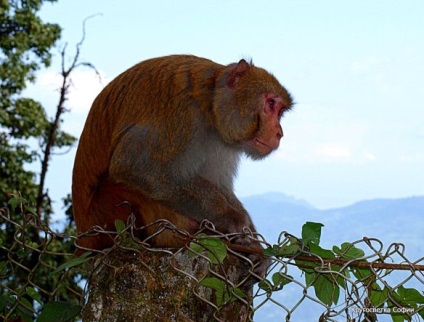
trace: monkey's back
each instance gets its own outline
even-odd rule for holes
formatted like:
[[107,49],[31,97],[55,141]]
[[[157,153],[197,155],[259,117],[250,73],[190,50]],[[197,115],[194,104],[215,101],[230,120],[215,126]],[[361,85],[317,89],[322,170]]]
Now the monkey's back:
[[212,97],[216,78],[225,67],[206,59],[187,55],[175,55],[147,60],[137,64],[119,75],[104,88],[94,101],[87,118],[79,143],[74,164],[72,189],[74,217],[80,232],[89,229],[87,219],[90,215],[89,211],[91,198],[96,191],[100,180],[107,177],[113,151],[126,129],[134,124],[143,125],[156,128],[154,133],[160,136],[159,140],[167,140],[167,136],[174,136],[175,129],[180,130],[182,136],[193,130],[190,126],[194,121],[190,109],[211,109]]

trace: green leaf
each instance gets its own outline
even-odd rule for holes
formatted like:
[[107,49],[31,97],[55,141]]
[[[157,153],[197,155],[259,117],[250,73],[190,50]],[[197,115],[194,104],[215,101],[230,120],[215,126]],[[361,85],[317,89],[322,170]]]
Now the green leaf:
[[415,305],[418,303],[423,304],[424,302],[424,297],[420,292],[415,289],[411,288],[406,288],[400,285],[396,292],[399,296],[400,304],[408,306],[409,305]]
[[273,288],[272,285],[271,281],[268,280],[268,279],[264,279],[262,280],[258,283],[258,287],[263,290],[267,292],[271,292]]
[[34,249],[38,249],[39,245],[35,242],[31,241],[29,241],[26,243],[26,247],[27,246],[31,248],[31,250]]
[[333,276],[332,274],[328,273],[322,274],[324,273],[317,273],[305,273],[305,281],[307,286],[312,285],[315,291],[317,298],[327,305],[337,304],[339,298],[340,292],[340,288],[336,282],[337,276]]
[[191,258],[198,256],[198,254],[203,252],[205,250],[203,246],[200,244],[196,242],[191,242],[189,246],[190,251],[189,252],[188,254],[190,259]]
[[37,302],[42,305],[43,304],[39,294],[33,287],[27,287],[26,290],[27,294],[33,299]]
[[331,279],[333,279],[330,274],[319,274],[313,284],[317,298],[327,305],[337,304],[339,298],[340,290],[339,286]]
[[305,272],[305,282],[307,286],[308,286],[312,285],[317,275],[317,273],[313,271],[311,272]]
[[[231,290],[239,297],[243,298],[247,298],[246,294],[239,288],[235,288]],[[231,299],[232,302],[238,299],[234,296],[232,296]]]
[[280,290],[286,285],[292,282],[293,279],[292,276],[287,275],[287,276],[284,275],[278,272],[276,273],[274,273],[272,277],[272,280],[274,284],[274,290]]
[[200,234],[197,240],[190,243],[191,252],[189,252],[189,257],[192,257],[199,253],[206,252],[206,255],[212,264],[218,264],[223,262],[227,255],[227,248],[225,244],[221,239],[214,237],[210,237],[204,234]]
[[225,284],[221,279],[214,277],[207,277],[200,281],[200,285],[219,291],[225,288]]
[[0,312],[4,310],[5,306],[6,307],[9,302],[9,296],[6,292],[6,294],[0,295]]
[[406,320],[403,318],[407,316],[397,314],[393,314],[392,312],[391,316],[392,318],[392,322],[403,322]]
[[121,220],[115,220],[114,224],[115,224],[116,231],[119,233],[123,232],[126,228],[126,227],[125,223]]
[[302,227],[302,240],[304,244],[309,246],[311,242],[317,245],[320,243],[321,229],[324,225],[320,223],[308,222],[306,222]]
[[29,213],[30,213],[35,216],[38,217],[40,216],[36,213],[36,212],[34,208],[26,206],[24,206],[24,210]]
[[26,298],[22,297],[20,297],[19,300],[20,302],[17,307],[18,315],[20,317],[25,321],[31,322],[33,320],[32,318],[34,309],[31,303]]
[[385,303],[388,298],[388,289],[386,288],[382,289],[384,290],[379,289],[379,288],[379,286],[375,283],[373,284],[376,284],[378,287],[378,288],[372,287],[371,291],[369,293],[368,297],[371,303],[374,307],[381,307],[381,305]]
[[229,298],[228,292],[226,291],[226,287],[225,282],[215,277],[207,277],[200,281],[200,285],[210,288],[214,290],[215,290],[216,301],[218,306],[220,306],[228,300]]
[[5,275],[7,272],[7,265],[5,261],[1,261],[3,262],[0,262],[0,275]]
[[213,289],[215,292],[216,302],[219,307],[223,304],[237,300],[237,296],[242,298],[246,298],[246,294],[242,290],[238,288],[229,288],[224,281],[215,277],[207,277],[200,281],[200,285]]
[[14,197],[9,199],[8,203],[11,207],[12,210],[15,211],[17,207],[21,204],[23,204],[27,203],[27,199],[20,197]]
[[419,315],[424,319],[424,306],[419,306],[417,310]]
[[289,239],[288,243],[286,243],[280,246],[277,246],[278,248],[275,254],[275,256],[285,257],[288,256],[294,255],[300,252],[301,250],[301,245],[297,239],[293,237],[289,237]]
[[322,248],[316,244],[315,243],[311,243],[309,244],[310,250],[310,252],[318,256],[323,259],[334,259],[335,257],[334,253],[330,250],[327,250]]
[[292,276],[288,275],[284,275],[279,272],[277,272],[273,274],[272,278],[272,282],[266,279],[267,280],[262,280],[258,283],[258,287],[266,291],[266,292],[277,291],[281,290],[286,285],[292,282]]
[[362,250],[356,247],[352,244],[347,242],[343,243],[342,242],[341,248],[336,247],[338,246],[333,246],[333,252],[340,256],[340,258],[349,260],[352,259],[359,259],[364,257],[366,253]]
[[364,268],[353,268],[352,271],[355,277],[359,280],[364,283],[366,283],[370,280],[368,279],[374,279],[375,277],[374,273],[370,270],[372,269]]
[[91,255],[91,252],[84,252],[80,257],[74,258],[56,268],[51,274],[54,274],[63,270],[69,268],[80,265],[90,260],[89,256]]
[[79,314],[82,308],[81,306],[70,303],[60,302],[51,302],[44,305],[43,309],[41,313],[38,317],[36,321],[39,322],[64,322],[72,320]]
[[273,247],[272,248],[268,247],[265,249],[264,250],[264,255],[269,256],[271,257],[276,255],[277,251],[276,246],[278,247],[277,245],[273,245]]
[[345,270],[341,271],[341,266],[337,265],[331,265],[331,270],[334,271],[339,272],[343,275],[336,274],[338,275],[334,275],[335,278],[338,285],[342,287],[344,289],[346,289],[347,279],[351,277],[350,276],[348,269],[343,269]]
[[20,249],[16,251],[16,255],[20,258],[24,258],[29,255],[32,251],[31,249],[27,248],[20,248]]

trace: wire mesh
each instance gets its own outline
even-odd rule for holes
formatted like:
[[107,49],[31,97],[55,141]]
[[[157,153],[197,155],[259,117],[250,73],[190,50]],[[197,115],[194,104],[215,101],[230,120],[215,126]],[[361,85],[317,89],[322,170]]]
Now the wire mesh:
[[[159,220],[146,227],[136,227],[131,219],[120,232],[105,231],[99,226],[77,237],[107,234],[115,241],[112,249],[124,251],[167,255],[172,268],[192,280],[194,295],[215,310],[213,317],[219,321],[224,305],[198,291],[205,276],[197,276],[178,265],[178,259],[185,251],[204,260],[210,267],[207,271],[208,276],[224,282],[231,293],[224,301],[239,301],[250,308],[249,320],[255,320],[267,316],[268,321],[299,321],[306,315],[308,321],[364,321],[391,320],[395,317],[400,321],[423,321],[424,257],[412,260],[405,255],[405,244],[393,243],[385,247],[380,240],[373,238],[364,238],[339,248],[335,256],[320,256],[316,250],[302,244],[302,240],[287,232],[281,232],[277,245],[270,245],[261,234],[246,231],[241,234],[223,234],[215,230],[211,223],[204,222],[199,232],[194,235],[179,229],[166,220]],[[12,219],[7,208],[0,210],[0,228],[9,227],[8,235],[3,234],[0,246],[0,319],[6,321],[24,315],[36,318],[48,302],[59,300],[82,306],[87,300],[87,282],[90,278],[90,273],[83,265],[71,264],[58,269],[58,263],[66,263],[75,260],[74,254],[61,252],[57,244],[72,240],[78,248],[76,236],[68,236],[55,232],[30,212],[18,220]],[[248,275],[239,280],[231,280],[225,270],[215,269],[225,261],[214,246],[203,242],[204,238],[221,240],[227,254],[235,257],[246,264]],[[139,238],[141,232],[153,226],[155,232],[153,236],[170,231],[186,245],[180,248],[166,249],[150,247],[151,236],[144,239]],[[263,245],[270,264],[267,274],[263,279],[255,270],[258,263],[252,260],[252,254],[258,251],[234,242],[241,238],[254,240]],[[252,279],[261,281],[254,288],[253,296],[246,298],[236,290]],[[111,249],[103,250],[81,249],[94,253],[97,262],[106,259]],[[28,230],[36,231],[37,241],[29,240]],[[362,250],[359,256],[351,256],[352,251]],[[147,269],[154,270],[146,260]],[[295,252],[288,251],[296,244]]]

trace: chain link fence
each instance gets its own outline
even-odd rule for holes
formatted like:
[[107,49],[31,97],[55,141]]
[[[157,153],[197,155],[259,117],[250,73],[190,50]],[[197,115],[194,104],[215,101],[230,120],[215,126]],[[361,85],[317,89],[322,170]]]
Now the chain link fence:
[[[241,291],[249,276],[236,281],[232,280],[227,271],[220,268],[230,255],[244,264],[250,277],[259,278],[255,272],[256,263],[251,256],[255,251],[246,246],[235,245],[232,241],[241,238],[240,234],[222,235],[209,223],[204,223],[201,230],[194,236],[178,229],[165,219],[151,224],[155,229],[155,234],[172,231],[174,235],[185,241],[186,246],[179,249],[158,249],[149,247],[149,238],[140,241],[137,234],[148,227],[135,227],[132,223],[117,228],[118,232],[106,231],[94,226],[87,235],[106,234],[115,240],[114,249],[134,253],[144,253],[140,258],[149,258],[149,254],[166,256],[172,269],[180,273],[189,280],[197,297],[214,311],[214,319],[224,321],[219,315],[228,303],[240,302],[250,308],[246,320],[268,321],[424,321],[424,258],[410,259],[405,256],[405,246],[400,243],[393,243],[386,247],[378,239],[366,238],[350,243],[345,243],[330,250],[321,248],[318,240],[305,240],[285,232],[281,233],[277,244],[271,246],[261,235],[247,231],[241,236],[259,241],[265,248],[265,254],[271,261],[267,276],[256,285],[251,296]],[[90,279],[93,267],[87,269],[88,253],[76,258],[73,254],[61,252],[60,245],[66,242],[76,242],[76,237],[59,234],[41,222],[35,214],[28,213],[18,220],[13,220],[7,207],[0,210],[0,229],[9,229],[0,242],[0,320],[5,321],[43,319],[43,313],[51,306],[56,306],[68,312],[61,319],[80,319],[79,313],[87,300],[87,283]],[[180,255],[186,251],[190,257],[198,257],[207,264],[206,275],[196,274],[180,265]],[[111,250],[100,251],[84,249],[95,256],[97,262],[106,260]],[[198,292],[199,287],[212,290],[213,295],[209,292]],[[143,265],[152,270],[148,259],[144,259]],[[28,236],[38,236],[33,241]]]

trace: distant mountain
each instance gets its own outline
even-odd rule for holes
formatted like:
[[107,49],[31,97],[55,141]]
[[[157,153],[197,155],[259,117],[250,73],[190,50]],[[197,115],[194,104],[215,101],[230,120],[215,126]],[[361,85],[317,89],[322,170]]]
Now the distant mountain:
[[407,250],[414,248],[422,250],[417,256],[424,256],[423,246],[424,240],[424,197],[408,197],[410,198],[392,199],[377,199],[358,202],[350,206],[342,208],[325,210],[321,212],[324,218],[329,218],[329,229],[343,229],[346,236],[351,238],[370,237],[376,237],[387,243],[397,242],[401,242],[405,244]]
[[[414,261],[424,257],[424,197],[414,197],[398,199],[378,199],[362,201],[346,207],[324,210],[316,209],[304,200],[299,200],[283,194],[271,193],[241,199],[251,215],[258,231],[271,243],[276,243],[279,235],[283,230],[300,237],[303,224],[308,221],[318,222],[324,224],[321,239],[321,247],[330,248],[334,245],[360,240],[364,237],[373,237],[383,242],[383,251],[387,250],[390,244],[395,242],[405,244],[405,254],[408,259]],[[324,308],[312,301],[305,301],[293,312],[292,321],[317,321]],[[302,296],[302,289],[291,283],[280,292],[273,294],[273,299],[289,308],[293,308]],[[269,302],[256,312],[254,321],[283,321],[286,317],[284,309]],[[391,321],[390,316],[379,316],[379,321]],[[365,249],[365,244],[360,244],[359,248]],[[400,258],[396,256],[395,261],[400,262]],[[299,281],[303,281],[303,277],[298,276]],[[411,287],[423,287],[419,284]]]
[[245,198],[246,202],[253,204],[256,202],[259,202],[266,201],[278,204],[283,203],[301,207],[304,208],[311,208],[309,209],[315,208],[303,199],[298,199],[281,193],[275,192],[271,192],[265,194],[257,195]]
[[362,201],[356,203],[350,206],[336,209],[331,209],[326,211],[334,212],[339,210],[346,214],[356,214],[360,213],[365,215],[379,213],[383,212],[390,216],[396,215],[403,214],[411,216],[423,214],[424,206],[424,197],[420,197],[416,196],[416,197],[403,198],[399,199],[377,199]]
[[295,235],[300,235],[301,228],[302,224],[308,221],[315,217],[319,210],[315,208],[304,200],[298,199],[279,193],[269,193],[267,194],[259,195],[243,198],[242,199],[243,204],[251,215],[257,229],[265,237],[268,242],[276,242],[279,235],[282,231],[287,231]]
[[308,221],[318,222],[324,224],[322,235],[322,243],[328,241],[337,244],[346,241],[352,241],[367,237],[374,237],[387,242],[402,242],[412,247],[418,246],[422,247],[424,240],[423,234],[424,230],[424,196],[395,199],[377,199],[362,201],[346,207],[323,210],[315,208],[306,201],[298,199],[279,193],[271,193],[243,198],[242,202],[251,215],[258,231],[264,235],[267,240],[274,242],[282,231],[287,231],[299,237],[302,225]]

